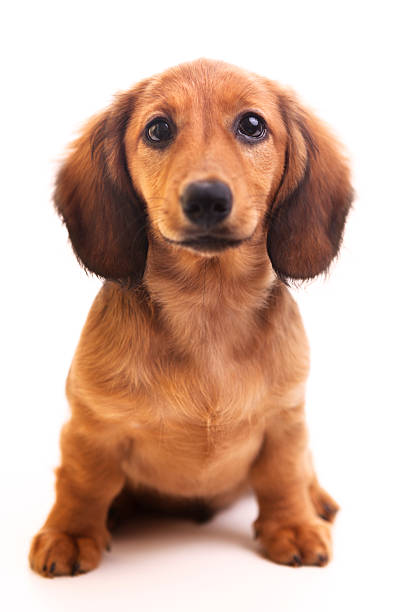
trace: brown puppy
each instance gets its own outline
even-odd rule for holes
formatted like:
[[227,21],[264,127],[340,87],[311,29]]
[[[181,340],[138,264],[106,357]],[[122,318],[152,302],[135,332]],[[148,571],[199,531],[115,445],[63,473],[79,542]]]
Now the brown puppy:
[[82,572],[96,568],[110,539],[105,522],[112,502],[124,489],[149,494],[168,508],[221,508],[250,482],[260,503],[256,531],[270,559],[289,565],[325,565],[331,556],[330,525],[338,506],[318,484],[308,450],[304,411],[304,387],[308,372],[308,345],[298,310],[285,285],[286,279],[309,279],[325,271],[337,253],[352,195],[348,167],[334,139],[317,119],[299,105],[294,96],[268,80],[220,62],[201,60],[176,67],[141,83],[118,97],[112,107],[88,123],[58,174],[55,196],[56,207],[66,223],[74,250],[84,266],[106,280],[90,311],[68,376],[67,393],[73,415],[61,434],[62,463],[57,472],[56,501],[41,532],[33,539],[30,555],[31,567],[45,577]]

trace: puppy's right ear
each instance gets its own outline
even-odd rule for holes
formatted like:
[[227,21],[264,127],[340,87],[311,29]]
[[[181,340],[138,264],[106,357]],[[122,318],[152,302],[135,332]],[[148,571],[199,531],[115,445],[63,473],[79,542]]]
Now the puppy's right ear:
[[135,92],[121,94],[109,109],[89,122],[78,140],[73,143],[72,149],[57,176],[54,198],[56,208],[66,224],[75,254],[84,267],[101,277],[135,284],[142,280],[146,262],[148,243],[146,229],[147,217],[144,205],[134,190],[128,171],[124,146],[124,137],[127,125],[135,105]]

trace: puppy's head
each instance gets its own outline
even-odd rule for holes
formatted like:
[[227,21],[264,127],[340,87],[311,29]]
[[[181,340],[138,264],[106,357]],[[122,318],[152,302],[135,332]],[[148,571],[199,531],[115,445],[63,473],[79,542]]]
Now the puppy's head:
[[110,279],[137,282],[143,277],[149,241],[170,243],[195,257],[221,256],[224,250],[238,247],[261,233],[265,239],[265,249],[276,272],[283,278],[308,279],[326,270],[339,248],[346,216],[352,201],[348,167],[333,138],[316,118],[301,108],[294,97],[271,82],[223,63],[201,60],[171,69],[163,74],[143,82],[118,98],[111,108],[91,121],[73,147],[58,176],[55,197],[56,206],[67,225],[73,247],[80,261],[92,272]]

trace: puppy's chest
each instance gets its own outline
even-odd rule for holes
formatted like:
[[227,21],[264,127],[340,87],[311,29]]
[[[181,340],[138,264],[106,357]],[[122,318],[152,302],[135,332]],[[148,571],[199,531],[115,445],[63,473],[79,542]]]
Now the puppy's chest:
[[125,470],[132,481],[149,485],[176,495],[201,495],[221,492],[244,480],[250,465],[259,451],[263,436],[264,405],[266,392],[264,385],[241,374],[224,373],[223,378],[212,375],[206,370],[206,375],[184,378],[163,376],[160,384],[151,389],[151,394],[147,392],[135,411],[131,426],[129,450],[125,464]]
[[237,423],[225,422],[221,420],[209,419],[204,423],[169,419],[158,426],[152,424],[147,428],[137,427],[129,439],[128,451],[123,467],[130,481],[137,485],[143,484],[171,495],[188,497],[217,495],[237,487],[246,480],[249,470],[261,447],[263,438],[263,428],[260,422],[252,422],[248,419]]
[[139,396],[138,406],[135,413],[136,427],[143,415],[151,424],[153,412],[153,421],[183,429],[190,426],[200,432],[227,432],[232,424],[255,419],[270,389],[266,382],[264,373],[258,368],[245,364],[223,364],[215,362],[185,370],[177,365],[166,369],[158,367],[156,372],[152,372],[151,384],[145,387]]

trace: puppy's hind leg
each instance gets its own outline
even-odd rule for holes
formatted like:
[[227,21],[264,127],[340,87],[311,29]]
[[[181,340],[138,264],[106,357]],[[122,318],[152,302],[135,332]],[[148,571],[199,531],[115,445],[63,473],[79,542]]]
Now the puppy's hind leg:
[[319,517],[327,521],[333,523],[340,508],[340,507],[334,499],[320,486],[315,475],[309,489],[311,498],[316,512]]

